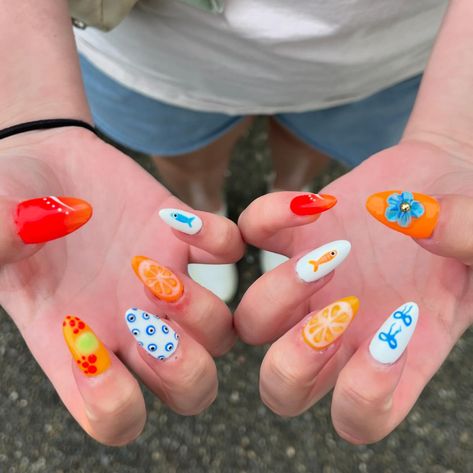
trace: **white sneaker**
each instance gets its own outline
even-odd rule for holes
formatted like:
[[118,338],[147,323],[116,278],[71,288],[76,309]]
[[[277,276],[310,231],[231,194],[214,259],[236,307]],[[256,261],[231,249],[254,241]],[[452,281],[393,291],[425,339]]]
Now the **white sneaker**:
[[[190,277],[199,284],[209,290],[226,303],[230,302],[234,297],[237,291],[238,283],[238,274],[236,264],[197,264],[193,263],[188,265],[188,272]],[[226,206],[214,214],[227,217],[227,210]]]
[[265,250],[260,250],[260,263],[261,269],[263,273],[269,272],[281,264],[287,261],[289,258],[283,255]]

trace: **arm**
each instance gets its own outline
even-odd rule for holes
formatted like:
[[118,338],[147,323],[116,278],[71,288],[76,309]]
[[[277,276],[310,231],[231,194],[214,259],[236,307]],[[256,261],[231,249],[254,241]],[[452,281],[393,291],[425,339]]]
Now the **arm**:
[[0,114],[0,127],[2,128],[18,123],[37,119],[58,118],[75,118],[91,122],[91,119],[81,81],[81,76],[66,0],[26,0],[18,1],[0,0],[0,44],[2,52],[2,73],[0,77],[0,101],[2,110]]
[[404,135],[404,140],[418,140],[430,142],[444,148],[446,143],[449,146],[454,146],[453,150],[464,150],[465,145],[473,147],[473,134],[472,130],[473,120],[473,29],[470,22],[473,17],[473,3],[469,0],[452,0],[446,15],[425,73],[421,88],[412,114]]

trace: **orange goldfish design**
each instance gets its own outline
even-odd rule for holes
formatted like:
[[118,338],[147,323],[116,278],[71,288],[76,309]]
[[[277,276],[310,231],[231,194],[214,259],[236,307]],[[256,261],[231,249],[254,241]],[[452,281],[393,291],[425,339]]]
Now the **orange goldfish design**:
[[332,250],[324,254],[319,258],[316,260],[309,260],[308,262],[309,264],[313,265],[313,272],[317,271],[320,265],[328,262],[332,260],[337,256],[338,252],[336,250]]

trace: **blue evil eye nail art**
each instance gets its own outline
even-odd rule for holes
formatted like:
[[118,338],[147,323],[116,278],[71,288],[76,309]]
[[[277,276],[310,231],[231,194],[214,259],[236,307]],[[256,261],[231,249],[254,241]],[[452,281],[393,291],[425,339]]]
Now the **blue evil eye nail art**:
[[135,307],[126,311],[125,318],[128,328],[138,342],[150,355],[159,360],[163,360],[171,356],[177,348],[179,343],[179,336],[171,327],[166,324],[158,317]]

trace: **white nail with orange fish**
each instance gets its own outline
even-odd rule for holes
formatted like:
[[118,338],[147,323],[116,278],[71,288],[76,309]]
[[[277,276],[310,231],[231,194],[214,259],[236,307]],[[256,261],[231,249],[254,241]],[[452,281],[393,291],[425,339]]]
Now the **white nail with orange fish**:
[[349,241],[343,240],[338,240],[326,244],[318,248],[313,250],[300,258],[296,265],[296,272],[301,279],[306,282],[313,282],[327,275],[343,262],[348,255],[351,249],[351,245]]

